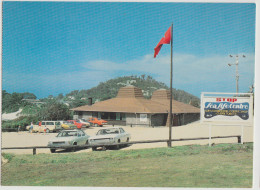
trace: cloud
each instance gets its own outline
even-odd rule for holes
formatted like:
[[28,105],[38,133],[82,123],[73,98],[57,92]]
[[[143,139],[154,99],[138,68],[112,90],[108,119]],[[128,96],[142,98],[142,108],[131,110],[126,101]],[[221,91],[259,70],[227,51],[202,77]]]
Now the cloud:
[[[160,55],[154,59],[152,55],[145,55],[142,58],[118,63],[107,60],[99,60],[87,62],[79,67],[79,71],[69,71],[64,73],[49,74],[33,73],[24,75],[22,74],[16,74],[4,73],[3,84],[3,89],[19,89],[19,91],[28,91],[33,92],[37,91],[36,95],[41,97],[51,95],[49,94],[56,95],[60,93],[67,93],[73,90],[88,89],[95,86],[99,83],[120,76],[145,74],[153,76],[153,78],[168,85],[170,80],[170,55]],[[198,56],[190,54],[183,54],[177,53],[173,55],[173,88],[181,89],[196,95],[199,96],[201,91],[208,92],[212,91],[217,92],[235,92],[235,66],[228,67],[227,63],[235,63],[235,59],[224,55]],[[246,58],[240,57],[239,61],[240,87],[240,92],[247,92],[249,88],[247,87],[252,84],[254,77],[254,54],[247,54]]]

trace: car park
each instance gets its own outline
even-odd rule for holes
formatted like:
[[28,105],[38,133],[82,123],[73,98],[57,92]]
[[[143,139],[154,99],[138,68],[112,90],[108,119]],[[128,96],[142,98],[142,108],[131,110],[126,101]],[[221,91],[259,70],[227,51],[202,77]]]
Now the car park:
[[75,123],[68,121],[60,121],[61,123],[61,127],[64,129],[77,129],[77,126],[73,124]]
[[[85,133],[85,132],[81,130],[76,129],[74,130],[62,130],[55,138],[51,139],[48,143],[48,145],[50,148],[51,153],[53,153],[57,150],[55,149],[68,149],[67,146],[78,145],[84,145],[88,144],[88,140],[90,136]],[[74,148],[71,149],[74,150]]]
[[33,125],[33,128],[31,128],[31,125],[27,126],[26,129],[30,131],[28,132],[44,132],[44,129],[46,129],[46,133],[53,132],[58,132],[62,129],[60,121],[40,121],[37,125]]
[[85,124],[85,125],[87,128],[90,127],[91,123],[86,120],[87,119],[82,118],[80,119],[75,120],[77,121],[77,122]]
[[106,122],[108,121],[97,118],[93,117],[95,118],[90,118],[88,121],[93,125],[96,127],[100,126],[101,127],[106,124],[108,123]]
[[114,147],[117,149],[121,146],[117,145],[112,145],[115,144],[123,142],[129,142],[131,135],[127,132],[121,127],[109,127],[101,129],[97,132],[96,136],[93,136],[89,138],[89,145],[93,145],[92,150],[94,151],[99,147],[103,147],[107,148]]
[[72,122],[75,126],[76,124],[76,126],[78,129],[85,128],[86,128],[86,125],[82,123],[75,120],[68,120],[68,122]]

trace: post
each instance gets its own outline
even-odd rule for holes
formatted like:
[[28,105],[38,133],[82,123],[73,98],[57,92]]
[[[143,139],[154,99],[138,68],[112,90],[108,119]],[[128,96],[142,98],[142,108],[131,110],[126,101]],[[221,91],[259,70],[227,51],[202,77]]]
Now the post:
[[211,146],[211,137],[212,131],[211,131],[212,129],[212,125],[210,123],[209,128],[209,146]]
[[245,126],[241,125],[241,144],[243,144],[244,132],[244,127]]
[[239,90],[239,84],[238,86],[239,79],[238,66],[239,65],[238,56],[236,56],[236,64],[235,62],[236,68],[236,92],[238,96]]
[[173,34],[172,36],[173,30],[173,24],[172,22],[171,29],[171,61],[170,76],[170,114],[169,112],[170,116],[169,129],[169,140],[168,147],[171,147],[172,145],[172,140],[171,142],[172,136],[172,80],[173,66],[172,59],[173,43]]

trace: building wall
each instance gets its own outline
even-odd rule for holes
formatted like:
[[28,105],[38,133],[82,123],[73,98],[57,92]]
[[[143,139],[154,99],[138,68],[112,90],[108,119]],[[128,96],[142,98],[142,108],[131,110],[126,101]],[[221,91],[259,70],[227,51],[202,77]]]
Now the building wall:
[[151,121],[150,119],[151,115],[149,114],[145,114],[146,116],[146,118],[142,117],[144,118],[140,118],[140,116],[145,116],[140,114],[141,113],[134,114],[136,113],[126,113],[126,125],[151,125]]
[[92,112],[87,112],[83,111],[85,112],[81,111],[80,112],[78,111],[76,112],[74,112],[73,119],[75,120],[76,119],[83,118],[87,120],[92,117]]
[[180,118],[180,125],[185,125],[192,122],[197,121],[200,119],[200,113],[183,113],[185,114],[181,114],[179,118]]
[[151,121],[151,125],[154,126],[164,126],[166,125],[167,117],[168,114],[154,114],[153,116],[152,114]]

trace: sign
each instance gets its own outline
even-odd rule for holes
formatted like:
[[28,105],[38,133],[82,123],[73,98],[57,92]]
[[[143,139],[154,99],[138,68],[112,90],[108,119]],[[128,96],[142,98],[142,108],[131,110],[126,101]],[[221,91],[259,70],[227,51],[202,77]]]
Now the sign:
[[[236,96],[237,97],[232,96],[231,97],[232,93],[222,93],[218,94],[217,92],[215,96],[206,96],[212,93],[203,93],[201,97],[201,121],[227,121],[248,122],[252,122],[253,120],[253,99],[252,94],[246,93],[241,93]],[[229,97],[226,96],[228,95]]]
[[140,122],[147,122],[147,114],[140,114]]

